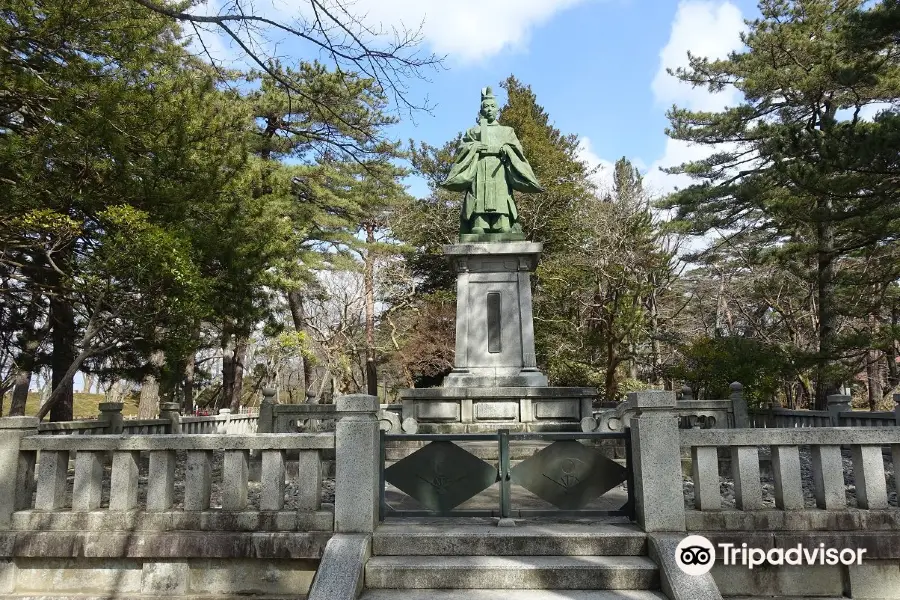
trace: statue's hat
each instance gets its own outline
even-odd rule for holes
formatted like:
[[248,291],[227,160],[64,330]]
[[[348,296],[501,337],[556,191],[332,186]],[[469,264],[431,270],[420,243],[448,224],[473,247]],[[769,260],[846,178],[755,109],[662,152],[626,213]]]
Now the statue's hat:
[[483,102],[486,100],[495,98],[493,94],[492,90],[490,86],[481,89],[481,101]]

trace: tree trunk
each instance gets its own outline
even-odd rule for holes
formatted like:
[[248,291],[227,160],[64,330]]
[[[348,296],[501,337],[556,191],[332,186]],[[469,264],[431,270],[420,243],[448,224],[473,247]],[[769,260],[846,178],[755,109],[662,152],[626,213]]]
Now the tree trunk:
[[189,354],[186,360],[184,370],[182,410],[182,414],[186,415],[194,413],[194,383],[196,359],[196,355],[192,350]]
[[82,393],[91,394],[94,386],[95,378],[94,374],[89,374],[85,373],[83,376],[83,388]]
[[[900,340],[892,339],[885,354],[887,374],[887,388],[889,393],[900,384],[900,364],[898,364],[898,358],[900,358],[900,346],[898,346]],[[900,323],[900,304],[893,303],[891,307],[891,321],[892,331],[896,332]]]
[[239,335],[236,339],[233,358],[232,371],[231,398],[227,401],[233,413],[237,413],[241,407],[241,403],[243,386],[244,366],[249,340],[249,336],[245,335]]
[[223,408],[231,402],[234,377],[234,337],[230,330],[226,329],[223,333],[221,344],[223,354],[222,359],[222,396],[214,405],[216,409]]
[[[305,333],[305,312],[303,304],[303,297],[300,288],[296,288],[289,291],[287,295],[290,311],[295,328],[298,333]],[[300,394],[301,399],[305,399],[306,392],[309,388],[311,383],[311,364],[301,354],[299,358],[301,375],[300,380],[301,387]]]
[[50,365],[52,371],[51,382],[51,396],[47,401],[53,401],[49,412],[51,421],[70,421],[73,417],[73,377],[67,377],[67,372],[75,360],[75,350],[76,326],[73,308],[66,298],[55,295],[50,298],[50,321],[52,329],[52,350]]
[[819,220],[817,224],[817,283],[819,318],[818,327],[819,346],[815,404],[815,410],[825,410],[827,406],[827,396],[840,392],[841,383],[834,373],[838,316],[834,304],[836,266],[834,252],[834,226],[831,220],[832,205],[830,199],[825,198],[817,201]]
[[160,370],[165,363],[165,352],[161,349],[155,349],[151,354],[148,364],[148,371],[142,383],[139,402],[138,417],[142,419],[151,419],[156,417],[158,413],[159,401],[159,394],[160,386],[158,377]]
[[659,323],[658,309],[655,289],[656,285],[655,277],[653,283],[654,288],[649,297],[649,307],[651,327],[651,363],[652,371],[650,381],[651,384],[658,385],[660,378],[660,358]]
[[47,325],[37,328],[36,321],[40,317],[42,297],[36,293],[32,297],[25,318],[24,327],[20,339],[20,351],[16,359],[16,372],[14,378],[14,385],[9,412],[9,416],[24,416],[27,399],[38,350],[47,332]]
[[[365,303],[366,362],[365,367],[365,377],[368,395],[377,396],[377,378],[374,333],[374,262],[375,258],[370,245],[365,254],[364,281]],[[375,225],[368,222],[365,226],[367,235],[366,244],[375,244]]]

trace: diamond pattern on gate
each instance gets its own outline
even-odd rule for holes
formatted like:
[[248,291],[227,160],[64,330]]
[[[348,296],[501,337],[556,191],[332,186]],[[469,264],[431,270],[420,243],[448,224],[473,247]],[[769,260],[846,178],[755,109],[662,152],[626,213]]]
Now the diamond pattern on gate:
[[498,479],[498,469],[492,466],[451,442],[437,441],[432,442],[397,462],[385,470],[385,480],[416,500],[426,509],[445,513],[494,484]]
[[604,494],[627,479],[627,469],[612,460],[576,441],[558,441],[540,450],[510,470],[511,483],[520,485],[558,508],[565,510],[575,510],[583,508],[592,500]]

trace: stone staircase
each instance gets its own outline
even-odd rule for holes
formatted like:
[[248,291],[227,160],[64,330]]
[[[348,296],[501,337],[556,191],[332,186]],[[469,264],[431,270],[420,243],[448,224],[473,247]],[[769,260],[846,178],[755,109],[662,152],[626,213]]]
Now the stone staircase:
[[540,600],[662,600],[666,598],[660,591],[660,575],[656,564],[648,557],[646,535],[633,525],[608,523],[546,524],[535,522],[502,529],[491,524],[404,524],[388,522],[377,529],[373,538],[372,556],[366,564],[364,600]]

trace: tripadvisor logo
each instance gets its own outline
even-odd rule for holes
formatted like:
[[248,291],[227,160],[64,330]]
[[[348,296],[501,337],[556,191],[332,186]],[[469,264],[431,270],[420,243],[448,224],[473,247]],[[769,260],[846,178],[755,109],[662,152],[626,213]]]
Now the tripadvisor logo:
[[681,570],[687,574],[697,576],[708,573],[711,569],[715,562],[715,547],[706,537],[695,535],[685,537],[676,548],[675,556],[676,562]]
[[[764,549],[750,547],[744,542],[740,547],[732,543],[719,543],[718,547],[721,565],[741,565],[751,569],[763,565],[781,566],[786,565],[861,565],[866,549],[845,549],[827,548],[822,542],[815,547],[807,548],[799,544],[793,547]],[[696,576],[708,573],[716,561],[716,547],[706,537],[695,535],[684,538],[676,547],[675,558],[680,569],[687,574]]]

